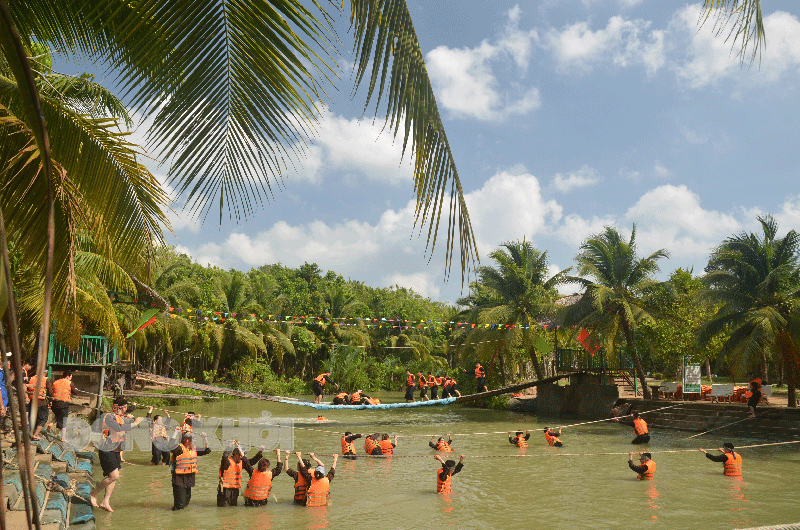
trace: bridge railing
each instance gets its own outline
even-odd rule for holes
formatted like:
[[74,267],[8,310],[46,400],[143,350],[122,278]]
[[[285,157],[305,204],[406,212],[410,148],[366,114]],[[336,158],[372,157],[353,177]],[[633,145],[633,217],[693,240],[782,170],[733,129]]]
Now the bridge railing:
[[48,366],[58,365],[63,366],[91,366],[96,367],[114,365],[119,359],[119,350],[112,345],[109,338],[102,336],[95,336],[81,335],[78,349],[74,350],[56,341],[55,334],[52,334],[49,342],[48,357]]
[[583,349],[558,348],[555,352],[555,358],[556,370],[561,372],[578,371],[603,372],[622,371],[633,370],[634,366],[632,356],[628,353],[626,349],[619,349],[616,356],[611,358],[606,354],[605,350],[601,349],[595,354],[591,354]]

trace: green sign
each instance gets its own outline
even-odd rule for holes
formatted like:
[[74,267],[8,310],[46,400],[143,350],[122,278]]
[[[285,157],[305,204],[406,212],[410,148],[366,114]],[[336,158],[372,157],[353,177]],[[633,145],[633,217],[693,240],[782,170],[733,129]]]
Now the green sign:
[[683,393],[701,393],[701,364],[684,364],[683,385]]

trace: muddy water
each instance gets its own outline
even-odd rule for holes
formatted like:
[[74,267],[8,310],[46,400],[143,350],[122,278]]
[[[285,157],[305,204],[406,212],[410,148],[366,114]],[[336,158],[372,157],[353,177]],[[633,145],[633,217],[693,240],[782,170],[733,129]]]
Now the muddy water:
[[[282,436],[283,448],[315,453],[329,466],[343,431],[401,434],[395,457],[386,459],[360,458],[356,461],[340,460],[331,487],[331,505],[323,508],[306,508],[292,505],[293,483],[285,473],[275,478],[269,506],[256,508],[217,508],[215,503],[216,481],[221,451],[199,458],[199,473],[189,509],[173,513],[170,477],[166,467],[149,465],[150,451],[128,450],[124,457],[134,465],[125,465],[111,502],[116,512],[109,514],[96,510],[98,528],[201,529],[255,530],[260,529],[351,528],[379,524],[381,528],[430,528],[483,529],[546,526],[553,528],[732,528],[800,522],[797,478],[800,444],[742,449],[744,476],[740,481],[722,475],[722,465],[707,460],[696,448],[717,448],[726,440],[739,446],[780,441],[722,437],[713,434],[689,440],[683,431],[655,431],[649,447],[658,466],[654,481],[638,481],[627,465],[631,428],[609,422],[566,428],[563,434],[564,448],[547,447],[540,428],[568,424],[581,420],[542,418],[515,413],[458,407],[379,411],[326,411],[327,423],[315,424],[318,413],[312,409],[260,401],[238,400],[174,408],[184,410],[191,408],[207,417],[293,418],[293,437]],[[455,451],[467,455],[463,472],[453,477],[453,493],[448,496],[435,494],[436,453],[428,447],[429,435],[453,433]],[[474,434],[531,428],[530,448],[522,450],[510,445],[505,434]],[[357,450],[363,454],[363,442],[357,441]],[[95,478],[103,475],[96,464]]]

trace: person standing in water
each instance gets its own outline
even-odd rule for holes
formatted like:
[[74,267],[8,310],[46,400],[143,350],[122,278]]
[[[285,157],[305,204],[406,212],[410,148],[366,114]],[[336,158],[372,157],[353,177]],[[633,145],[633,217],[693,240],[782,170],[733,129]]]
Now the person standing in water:
[[559,438],[562,431],[562,427],[560,427],[557,433],[549,428],[545,428],[544,431],[545,438],[547,442],[550,446],[557,447],[562,447],[563,445]]
[[437,472],[436,479],[437,477],[437,493],[444,494],[448,494],[452,492],[451,485],[451,477],[462,470],[465,457],[466,456],[462,454],[457,465],[455,461],[451,460],[444,461],[439,455],[434,455],[434,459],[441,463],[441,467]]
[[656,469],[656,464],[652,459],[652,454],[645,452],[639,453],[640,466],[633,463],[633,457],[634,453],[630,451],[628,464],[631,470],[635,471],[638,475],[637,480],[653,480]]
[[530,432],[528,429],[523,437],[523,431],[516,431],[514,437],[511,436],[512,432],[508,430],[508,438],[510,443],[520,448],[527,447],[530,436]]
[[631,443],[634,444],[641,444],[650,442],[650,437],[648,428],[647,424],[645,420],[641,419],[638,412],[634,412],[632,415],[633,417],[633,429],[636,436]]
[[198,471],[197,462],[197,457],[210,454],[206,433],[201,433],[205,446],[203,450],[198,451],[193,443],[194,435],[187,432],[182,434],[182,440],[178,447],[172,451],[173,458],[171,472],[172,476],[173,504],[172,510],[176,511],[187,507],[191,499],[191,490],[195,485],[195,478]]
[[712,455],[702,448],[698,450],[704,453],[707,458],[713,461],[723,463],[723,469],[726,476],[742,476],[742,458],[740,454],[734,452],[734,445],[728,441],[718,450],[723,454],[719,455]]

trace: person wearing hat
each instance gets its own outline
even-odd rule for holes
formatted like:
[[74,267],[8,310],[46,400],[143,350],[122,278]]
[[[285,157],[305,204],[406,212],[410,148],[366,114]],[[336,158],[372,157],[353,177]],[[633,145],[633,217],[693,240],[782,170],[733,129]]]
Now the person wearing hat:
[[[126,432],[139,425],[144,417],[134,418],[132,414],[127,414],[128,404],[124,397],[119,397],[113,401],[112,413],[104,413],[101,419],[102,432],[103,436],[96,444],[100,464],[104,474],[104,478],[90,494],[90,499],[92,506],[101,508],[111,512],[110,499],[120,472],[122,459],[121,454],[125,446]],[[100,490],[105,490],[104,499],[99,505],[97,502],[97,496]]]
[[286,474],[294,480],[294,486],[295,490],[294,499],[294,503],[305,506],[307,502],[307,498],[308,488],[312,480],[312,477],[309,471],[311,468],[311,462],[302,458],[302,453],[298,452],[295,453],[298,459],[297,470],[294,470],[289,467],[289,452],[287,449],[285,457],[285,468]]
[[330,496],[330,483],[333,479],[335,474],[335,468],[338,457],[338,453],[333,455],[333,462],[330,470],[326,475],[324,463],[317,458],[313,452],[308,454],[317,465],[314,471],[311,482],[308,489],[306,506],[313,507],[324,506],[328,504]]
[[440,462],[442,467],[437,472],[437,493],[446,494],[451,493],[451,477],[460,472],[463,467],[463,462],[466,456],[462,454],[457,465],[455,461],[451,460],[444,461],[439,455],[434,455],[434,459]]
[[634,444],[641,444],[650,442],[650,437],[648,428],[647,424],[645,420],[641,419],[638,412],[634,412],[632,415],[633,419],[633,429],[636,436],[631,443]]
[[640,480],[652,480],[656,469],[656,463],[651,459],[652,457],[650,453],[644,452],[639,453],[640,466],[633,463],[633,452],[630,452],[628,464],[630,468],[638,474],[637,479]]
[[245,451],[238,442],[233,441],[232,445],[223,453],[219,470],[219,478],[217,494],[217,507],[238,506],[238,499],[241,486],[242,471],[246,470],[251,477],[254,471],[253,465],[262,459],[263,451],[263,446],[254,457],[247,459]]
[[191,499],[191,488],[195,486],[195,477],[198,471],[197,462],[197,457],[207,455],[211,453],[205,432],[201,433],[204,443],[204,449],[198,451],[194,443],[194,434],[187,432],[182,432],[180,445],[171,451],[172,455],[171,469],[173,496],[173,511],[180,510],[188,506]]
[[725,476],[742,476],[742,458],[740,454],[734,452],[734,445],[728,441],[718,450],[722,452],[722,455],[712,455],[702,448],[698,450],[704,453],[707,458],[713,461],[723,463]]

